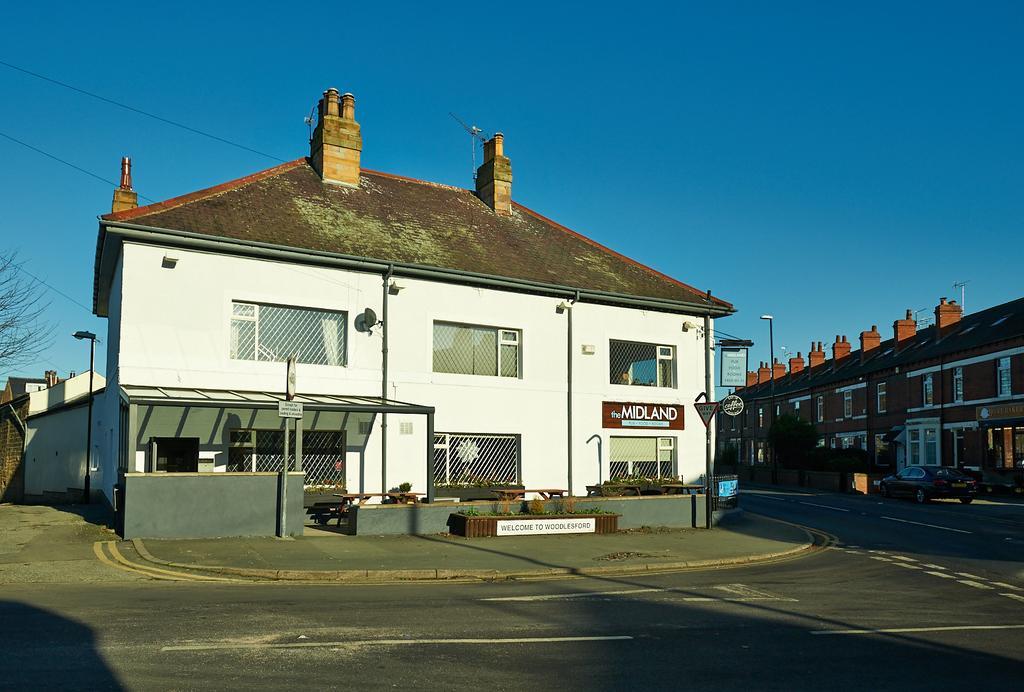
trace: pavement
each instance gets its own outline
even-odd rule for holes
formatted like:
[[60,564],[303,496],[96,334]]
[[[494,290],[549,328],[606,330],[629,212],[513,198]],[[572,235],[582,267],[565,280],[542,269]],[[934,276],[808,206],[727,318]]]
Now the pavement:
[[293,581],[345,581],[485,579],[539,577],[588,574],[624,574],[730,565],[790,556],[812,548],[815,538],[805,529],[785,523],[741,514],[710,531],[687,529],[639,529],[604,535],[530,536],[467,539],[448,535],[422,536],[347,536],[334,534],[312,535],[284,540],[273,538],[229,538],[198,540],[134,540],[115,547],[130,564],[186,571],[191,574]]

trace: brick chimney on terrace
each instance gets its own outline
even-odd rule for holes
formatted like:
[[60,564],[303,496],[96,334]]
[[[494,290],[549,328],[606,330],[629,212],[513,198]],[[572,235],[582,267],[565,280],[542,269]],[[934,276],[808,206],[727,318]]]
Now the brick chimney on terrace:
[[808,367],[813,368],[823,364],[825,360],[825,353],[821,342],[812,342],[808,357]]
[[60,380],[55,370],[47,370],[44,374],[44,378],[47,388],[51,388],[58,384]]
[[313,167],[324,181],[358,188],[359,183],[362,142],[360,127],[354,118],[355,104],[354,95],[347,93],[339,96],[338,90],[332,87],[325,91],[318,105],[318,121],[310,142],[310,159]]
[[802,372],[805,366],[805,362],[802,356],[801,352],[797,352],[796,357],[790,358],[789,361],[789,372],[794,375]]
[[949,329],[960,321],[962,317],[962,307],[954,301],[947,302],[947,297],[942,297],[935,310],[936,339],[940,339]]
[[775,358],[773,364],[774,379],[778,380],[786,375],[786,368],[785,364],[778,362],[778,358]]
[[478,168],[476,178],[476,195],[497,214],[503,216],[511,216],[511,195],[512,173],[510,159],[504,155],[503,146],[503,133],[497,133],[484,144],[484,159],[482,165]]
[[877,325],[872,325],[871,331],[862,331],[860,334],[861,356],[861,363],[865,362],[870,356],[872,352],[880,346],[881,340],[881,336],[877,329]]
[[119,187],[114,190],[111,211],[116,212],[137,208],[138,204],[138,195],[132,188],[131,159],[127,156],[123,156],[121,162],[121,171]]
[[757,371],[748,371],[746,374],[746,386],[749,387],[758,384],[758,375]]
[[838,361],[849,356],[852,347],[844,334],[842,337],[836,334],[836,339],[832,347],[834,360]]
[[758,384],[768,382],[770,379],[770,371],[768,367],[766,362],[762,362],[759,364],[759,368],[757,372],[757,380]]
[[894,337],[897,349],[905,345],[905,342],[912,338],[916,335],[916,322],[914,319],[912,309],[906,310],[906,317],[902,320],[897,320],[893,322]]

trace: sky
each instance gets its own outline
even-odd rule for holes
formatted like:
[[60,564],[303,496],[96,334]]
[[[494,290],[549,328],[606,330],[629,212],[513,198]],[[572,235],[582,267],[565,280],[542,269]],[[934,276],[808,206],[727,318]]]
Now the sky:
[[[769,357],[765,312],[774,315],[776,356],[845,334],[856,347],[858,333],[876,323],[886,339],[907,308],[930,310],[965,279],[967,312],[1024,296],[1020,241],[1024,217],[1024,89],[1024,3],[868,2],[544,3],[189,3],[98,5],[91,3],[8,3],[0,33],[0,60],[288,161],[308,153],[306,117],[327,86],[354,93],[364,141],[363,167],[471,188],[471,140],[449,113],[492,133],[501,130],[514,172],[513,199],[624,254],[735,304],[738,313],[717,323],[718,329],[755,342],[750,367]],[[90,314],[98,215],[108,211],[121,155],[133,156],[135,190],[156,201],[272,167],[277,161],[102,102],[0,65],[0,131],[112,182],[102,182],[0,136],[0,253],[16,252],[25,269],[44,281],[53,341],[39,357],[0,376],[87,370],[88,346],[69,335],[86,328],[105,338],[106,321]],[[105,372],[101,346],[97,370]]]

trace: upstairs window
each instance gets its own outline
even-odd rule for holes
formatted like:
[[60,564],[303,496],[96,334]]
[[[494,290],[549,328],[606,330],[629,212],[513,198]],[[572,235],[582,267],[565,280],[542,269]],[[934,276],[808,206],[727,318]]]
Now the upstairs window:
[[922,396],[923,406],[929,407],[934,405],[934,390],[933,375],[929,373],[922,377]]
[[820,395],[816,397],[816,422],[823,422],[824,418],[824,403],[823,396]]
[[230,328],[230,358],[240,360],[282,362],[294,353],[299,363],[339,366],[346,365],[346,347],[347,323],[346,312],[234,301],[232,305]]
[[1010,397],[1012,392],[1011,381],[1011,361],[1010,357],[998,358],[997,365],[997,396],[1002,397]]
[[442,322],[435,322],[433,328],[433,372],[516,378],[520,376],[521,352],[521,334],[520,330]]
[[675,346],[615,340],[611,340],[609,350],[610,384],[656,387],[675,387]]
[[843,392],[843,414],[844,418],[850,418],[853,414],[853,404],[852,400],[853,392],[848,390]]
[[953,388],[953,400],[957,402],[963,402],[963,367],[958,367],[954,369],[952,382]]
[[885,382],[879,382],[876,386],[876,409],[877,413],[885,413],[887,408],[887,386]]

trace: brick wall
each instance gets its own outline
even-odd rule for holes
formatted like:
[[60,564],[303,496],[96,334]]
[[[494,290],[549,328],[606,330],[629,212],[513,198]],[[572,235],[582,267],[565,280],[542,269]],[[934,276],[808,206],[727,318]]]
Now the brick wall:
[[[0,502],[21,502],[23,498],[23,436],[10,414],[12,408],[5,405],[0,410]],[[20,404],[14,404],[14,411],[23,423],[28,415],[28,398]]]

